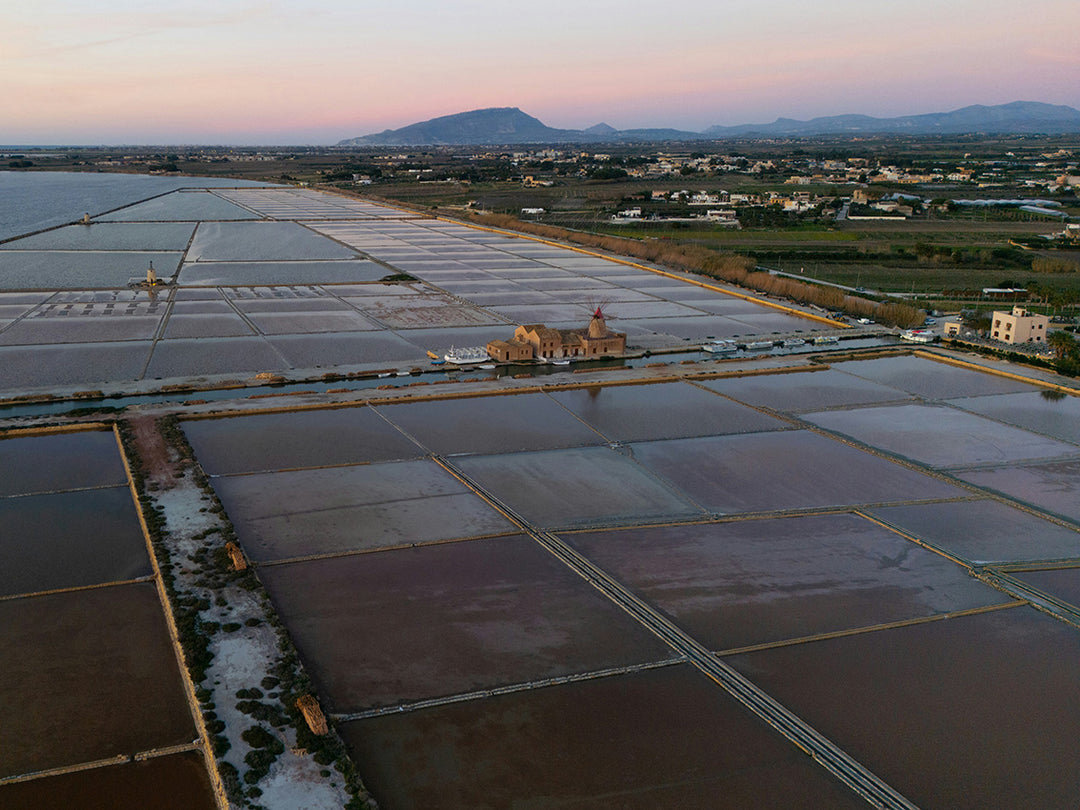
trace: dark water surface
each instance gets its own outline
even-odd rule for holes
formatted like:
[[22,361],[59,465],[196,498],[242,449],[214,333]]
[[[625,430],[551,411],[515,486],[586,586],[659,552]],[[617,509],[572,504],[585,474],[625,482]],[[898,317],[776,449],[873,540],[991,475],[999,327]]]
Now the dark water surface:
[[361,405],[356,407],[272,414],[264,414],[212,420],[184,421],[183,428],[205,471],[216,475],[414,458],[423,455],[423,451],[370,408]]
[[669,383],[656,385],[596,386],[583,389],[553,392],[552,397],[610,440],[635,441],[785,429],[790,424],[686,383]]
[[411,461],[220,478],[213,483],[235,525],[247,553],[256,560],[267,561],[308,555],[381,548],[504,533],[516,530],[512,523],[468,489],[462,482],[430,460],[420,459]]
[[691,668],[675,666],[342,724],[341,731],[356,762],[364,763],[364,779],[382,807],[467,808],[591,808],[639,810],[682,808],[708,810],[853,810],[867,806],[799,751],[745,711],[716,686]]
[[202,754],[191,752],[40,779],[0,787],[0,805],[7,810],[42,810],[46,808],[71,808],[77,810],[214,810],[217,806]]
[[1075,810],[1080,788],[1080,656],[1080,631],[1030,608],[1022,607],[731,657],[728,662],[834,741],[920,807],[959,810],[1010,810],[1023,807],[1044,810]]
[[963,567],[857,515],[841,514],[717,524],[646,528],[566,535],[564,539],[664,613],[694,637],[715,651],[1007,602],[1007,596],[971,578]]
[[80,488],[126,484],[126,477],[115,436],[111,431],[84,431],[55,435],[15,437],[0,440],[0,495],[26,494]]
[[335,711],[344,712],[609,667],[665,659],[670,655],[666,646],[529,538],[513,536],[261,568],[260,575],[321,692]]
[[701,515],[701,509],[623,454],[606,447],[587,447],[536,452],[454,458],[453,463],[484,490],[515,511],[534,525],[548,528],[607,523],[623,524],[655,519]]
[[68,172],[18,172],[0,171],[0,240],[80,219],[85,213],[97,214],[184,187],[249,187],[267,185],[259,182],[220,178],[168,177],[142,175]]
[[520,394],[511,396],[497,396],[380,406],[379,411],[432,451],[446,455],[460,453],[496,453],[520,450],[538,450],[603,443],[604,437],[589,428],[545,394]]
[[1067,461],[999,467],[956,472],[958,477],[977,486],[992,489],[1080,523],[1080,461]]
[[148,582],[42,596],[0,601],[0,704],[6,708],[4,722],[0,726],[0,775],[16,775],[189,742],[196,734],[156,588]]
[[907,404],[813,413],[804,416],[808,421],[825,428],[854,438],[871,446],[935,467],[956,467],[964,465],[1061,457],[1080,454],[1080,448],[1025,430],[951,408],[917,404]]
[[904,391],[847,374],[834,368],[813,372],[776,374],[702,381],[701,385],[745,403],[767,407],[782,411],[796,411],[847,405],[854,405],[910,399],[911,395]]
[[909,356],[849,361],[834,366],[840,371],[903,390],[927,399],[944,399],[1041,390],[1038,386],[974,370],[961,368],[933,360],[909,355]]
[[1070,604],[1080,611],[1080,568],[1068,568],[1064,569],[1024,572],[1013,575],[1018,579]]
[[1080,557],[1080,531],[1064,527],[1021,510],[993,500],[981,500],[931,504],[906,505],[874,509],[872,514],[908,533],[973,563],[999,562]]
[[145,541],[129,488],[121,487],[7,498],[0,498],[0,524],[3,528],[0,543],[0,596],[98,584],[146,576],[152,572]]
[[963,493],[956,487],[809,431],[779,431],[764,433],[640,443],[632,445],[633,457],[642,465],[669,480],[698,503],[712,510],[728,513],[850,505],[957,496]]

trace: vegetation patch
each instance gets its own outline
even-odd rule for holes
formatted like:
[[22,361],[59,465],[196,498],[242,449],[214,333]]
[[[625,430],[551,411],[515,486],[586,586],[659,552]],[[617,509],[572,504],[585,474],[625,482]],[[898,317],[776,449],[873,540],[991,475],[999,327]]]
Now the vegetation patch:
[[[291,704],[296,698],[284,688],[267,695],[263,690],[286,684],[307,694],[313,690],[296,653],[253,569],[235,570],[226,546],[237,541],[235,532],[174,416],[167,416],[152,425],[168,452],[168,474],[178,479],[190,472],[189,483],[206,506],[199,510],[201,526],[187,535],[171,536],[163,504],[177,485],[163,481],[159,458],[148,461],[142,453],[154,442],[147,440],[144,425],[138,437],[130,421],[117,424],[178,632],[178,637],[215,758],[221,783],[234,807],[258,807],[256,800],[266,792],[258,786],[295,738],[297,749],[308,748],[313,756],[328,748],[334,754],[321,753],[319,764],[336,766],[348,793],[348,807],[369,807],[369,798],[336,733],[327,734],[335,740],[307,745],[310,733],[303,718]],[[250,634],[268,634],[277,641],[278,657],[267,662],[268,670],[258,685],[230,686],[224,673],[214,670],[216,646]],[[230,741],[228,730],[244,715],[257,723]]]

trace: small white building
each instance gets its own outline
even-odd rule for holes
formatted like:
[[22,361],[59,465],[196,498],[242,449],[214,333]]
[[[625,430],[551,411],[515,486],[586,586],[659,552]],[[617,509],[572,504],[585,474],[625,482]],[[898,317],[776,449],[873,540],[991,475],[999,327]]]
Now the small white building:
[[994,311],[992,316],[991,337],[1006,343],[1015,344],[1030,342],[1045,342],[1049,321],[1048,316],[1030,313],[1022,307],[1016,306],[1010,312]]

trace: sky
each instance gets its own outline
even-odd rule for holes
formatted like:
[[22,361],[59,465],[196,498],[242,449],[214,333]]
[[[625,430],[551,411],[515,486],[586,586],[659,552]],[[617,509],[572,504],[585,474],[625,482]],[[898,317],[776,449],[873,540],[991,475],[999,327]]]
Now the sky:
[[887,116],[946,111],[964,106],[1030,100],[1080,107],[1080,53],[1074,38],[1080,22],[1078,0],[1045,0],[1035,5],[1006,0],[685,0],[670,5],[639,0],[552,0],[512,3],[489,0],[293,0],[179,0],[169,5],[130,0],[39,0],[6,4],[0,49],[0,144],[327,144],[440,116],[486,107],[516,106],[552,127],[584,128],[603,121],[616,128],[665,127],[688,129],[850,113]]

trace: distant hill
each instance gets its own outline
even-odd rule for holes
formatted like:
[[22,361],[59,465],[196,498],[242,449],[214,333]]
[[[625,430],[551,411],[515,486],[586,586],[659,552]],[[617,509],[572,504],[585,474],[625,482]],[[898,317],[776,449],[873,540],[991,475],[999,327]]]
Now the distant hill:
[[435,118],[398,129],[341,141],[341,146],[380,145],[469,145],[567,142],[582,133],[551,128],[517,108],[484,108],[483,109]]
[[808,121],[780,118],[770,124],[750,124],[726,127],[713,125],[701,134],[706,137],[721,138],[754,134],[769,137],[838,134],[958,134],[979,133],[996,134],[1009,133],[1024,134],[1028,133],[1061,134],[1080,132],[1080,111],[1067,106],[1032,102],[1019,101],[995,106],[974,105],[948,112],[886,118],[878,118],[861,115],[842,115],[816,118]]
[[808,121],[780,118],[772,123],[709,127],[701,133],[671,129],[640,129],[618,130],[603,123],[581,130],[551,128],[515,107],[488,108],[439,117],[397,129],[339,141],[339,146],[390,145],[486,145],[644,142],[710,140],[737,137],[805,137],[818,135],[877,134],[910,134],[915,135],[984,133],[989,134],[1026,133],[1060,134],[1080,133],[1080,111],[1067,106],[1018,101],[996,106],[973,105],[949,112],[885,118],[851,114],[816,118]]

